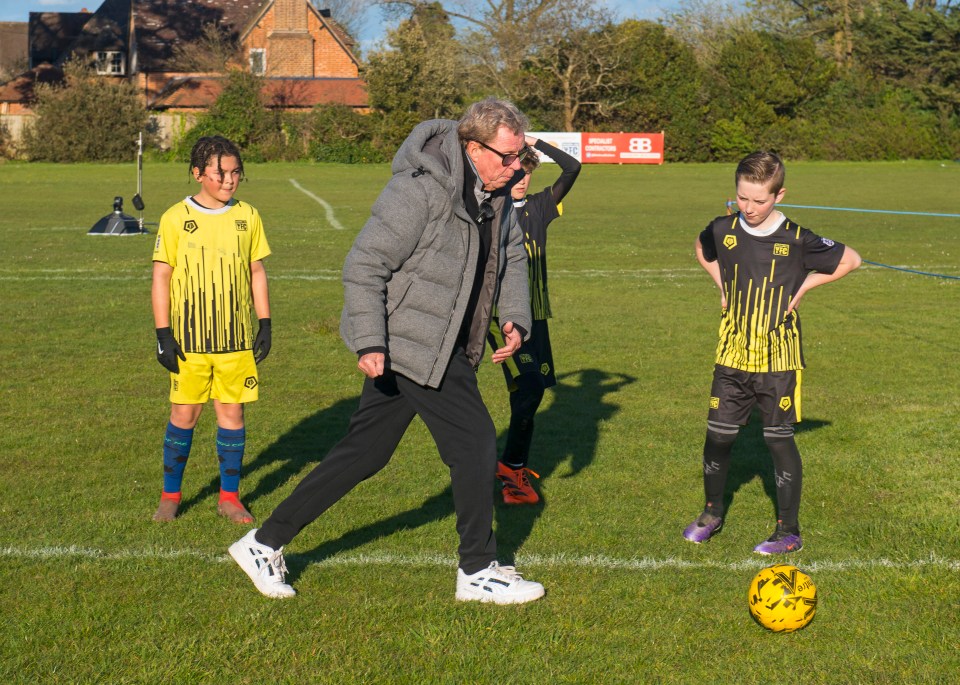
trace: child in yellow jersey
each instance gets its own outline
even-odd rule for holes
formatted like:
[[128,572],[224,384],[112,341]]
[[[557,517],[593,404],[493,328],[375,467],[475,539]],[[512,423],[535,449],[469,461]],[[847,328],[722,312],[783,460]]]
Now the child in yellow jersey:
[[753,549],[758,554],[786,554],[802,548],[798,517],[802,480],[802,462],[794,437],[794,424],[801,419],[800,378],[804,366],[798,306],[803,295],[811,289],[840,278],[860,266],[861,259],[853,249],[802,228],[775,209],[785,195],[783,162],[770,152],[759,152],[746,156],[738,165],[735,176],[738,213],[713,220],[694,242],[697,259],[720,290],[722,312],[713,383],[710,395],[706,439],[703,451],[703,473],[706,504],[703,513],[684,530],[685,539],[700,544],[721,530],[724,518],[724,489],[733,445],[741,426],[746,425],[755,405],[762,417],[764,440],[772,456],[776,484],[778,519],[774,534]]
[[[217,419],[217,447],[221,481],[218,513],[236,523],[247,524],[255,520],[239,499],[239,484],[245,443],[244,404],[258,399],[258,364],[268,355],[271,345],[271,324],[267,278],[263,260],[270,252],[258,211],[233,197],[243,177],[243,165],[238,148],[223,136],[201,137],[191,150],[190,173],[200,186],[197,193],[170,208],[161,217],[153,257],[152,305],[157,337],[157,359],[170,373],[171,410],[163,447],[163,490],[154,521],[173,521],[181,500],[181,485],[195,427],[206,402],[212,398]],[[260,321],[254,337],[251,307]]]

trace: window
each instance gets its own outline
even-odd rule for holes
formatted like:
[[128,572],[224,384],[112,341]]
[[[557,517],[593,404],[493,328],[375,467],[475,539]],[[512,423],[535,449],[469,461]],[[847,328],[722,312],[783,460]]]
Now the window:
[[125,75],[124,53],[119,51],[101,51],[96,53],[96,65],[97,73],[101,75]]
[[250,73],[257,75],[264,75],[266,72],[266,50],[262,48],[254,48],[249,51],[249,57]]

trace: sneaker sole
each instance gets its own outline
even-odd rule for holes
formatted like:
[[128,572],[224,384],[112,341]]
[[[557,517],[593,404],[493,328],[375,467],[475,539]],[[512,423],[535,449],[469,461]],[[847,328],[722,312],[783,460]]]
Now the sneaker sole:
[[504,605],[511,604],[520,604],[530,602],[541,598],[545,595],[545,591],[542,587],[541,589],[528,592],[523,594],[505,595],[500,595],[482,592],[457,591],[455,597],[457,601],[474,601],[482,603],[492,603]]
[[282,599],[294,597],[297,592],[291,588],[290,592],[284,591],[278,591],[273,587],[265,588],[261,586],[256,575],[250,573],[241,561],[244,556],[244,550],[246,546],[239,541],[230,546],[228,552],[243,572],[250,578],[257,590],[267,597]]
[[764,556],[768,556],[788,554],[792,554],[799,551],[803,549],[803,544],[798,547],[793,549],[783,551],[779,551],[775,552],[756,549],[753,549],[754,553]]

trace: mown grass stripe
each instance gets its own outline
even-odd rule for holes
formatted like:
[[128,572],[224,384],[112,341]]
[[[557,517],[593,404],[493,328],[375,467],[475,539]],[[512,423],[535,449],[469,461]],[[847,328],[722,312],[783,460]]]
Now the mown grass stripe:
[[[794,563],[810,571],[855,571],[867,569],[893,569],[898,570],[932,568],[960,570],[960,560],[933,554],[925,558],[900,560],[884,558],[872,559],[814,560],[765,557],[752,557],[736,561],[689,560],[670,557],[660,559],[648,557],[636,558],[620,558],[603,555],[547,555],[532,554],[519,556],[517,563],[524,567],[547,568],[557,567],[608,570],[648,571],[713,569],[731,571],[737,571],[763,567],[777,562]],[[30,548],[8,547],[0,548],[0,557],[51,560],[70,558],[83,558],[108,561],[197,559],[211,563],[233,562],[227,554],[216,554],[199,550],[146,548],[137,550],[108,550],[70,545]],[[457,558],[451,555],[429,554],[409,555],[386,553],[338,555],[313,562],[319,566],[365,566],[369,565],[407,567],[455,566]],[[288,553],[287,557],[295,557],[297,553]]]

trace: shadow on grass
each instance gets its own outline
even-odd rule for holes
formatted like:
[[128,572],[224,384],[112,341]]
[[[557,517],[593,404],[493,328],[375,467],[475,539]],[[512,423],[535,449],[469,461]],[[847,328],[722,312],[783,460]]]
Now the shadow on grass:
[[[742,487],[759,477],[767,496],[770,500],[773,520],[777,519],[777,498],[773,462],[763,437],[763,426],[759,415],[755,410],[747,426],[742,427],[732,450],[730,468],[724,495],[724,510],[729,513],[737,493]],[[816,419],[805,419],[794,427],[798,438],[798,445],[802,458],[802,434],[830,425],[830,422]]]
[[559,478],[573,478],[593,463],[601,424],[614,416],[620,407],[608,398],[636,380],[632,376],[593,369],[587,369],[558,376],[558,384],[551,390],[553,397],[550,406],[536,415],[533,445],[531,451],[530,467],[539,474],[540,480],[534,480],[542,498],[536,505],[504,505],[500,493],[496,493],[496,527],[500,562],[513,565],[517,553],[529,537],[537,520],[549,504],[548,499],[543,493],[543,487],[550,478],[557,476],[558,467],[568,463],[569,470],[560,474]]
[[[294,476],[299,473],[305,464],[316,462],[332,448],[344,435],[351,415],[356,410],[359,400],[359,395],[352,398],[341,400],[329,407],[306,417],[281,436],[252,460],[244,460],[241,484],[241,499],[258,521],[269,517],[270,511],[257,511],[255,504],[259,499],[283,486]],[[196,494],[181,504],[179,515],[189,510],[194,504],[219,494],[220,475],[216,475]],[[275,468],[272,472],[260,480],[252,491],[245,491],[244,482],[251,482],[250,477],[259,471],[268,468]]]
[[[600,424],[618,412],[619,406],[606,398],[636,380],[632,377],[589,369],[560,376],[549,408],[538,414],[532,466],[541,474],[541,483],[553,476],[562,463],[569,463],[569,471],[562,474],[562,478],[575,477],[593,462]],[[285,464],[259,483],[255,491],[245,496],[246,501],[252,502],[272,489],[281,486],[307,462],[327,452],[345,433],[349,418],[356,406],[356,400],[341,402],[302,421],[252,462],[248,474],[280,460]],[[285,556],[291,579],[296,579],[309,564],[357,548],[401,530],[418,528],[454,516],[454,510],[450,485],[417,507],[349,531],[310,550]],[[537,506],[507,507],[501,504],[496,508],[496,525],[500,561],[509,564],[528,537],[547,504],[543,499]],[[207,488],[213,493],[218,486],[215,481]],[[260,512],[259,519],[270,514]],[[212,493],[200,493],[198,498]]]

